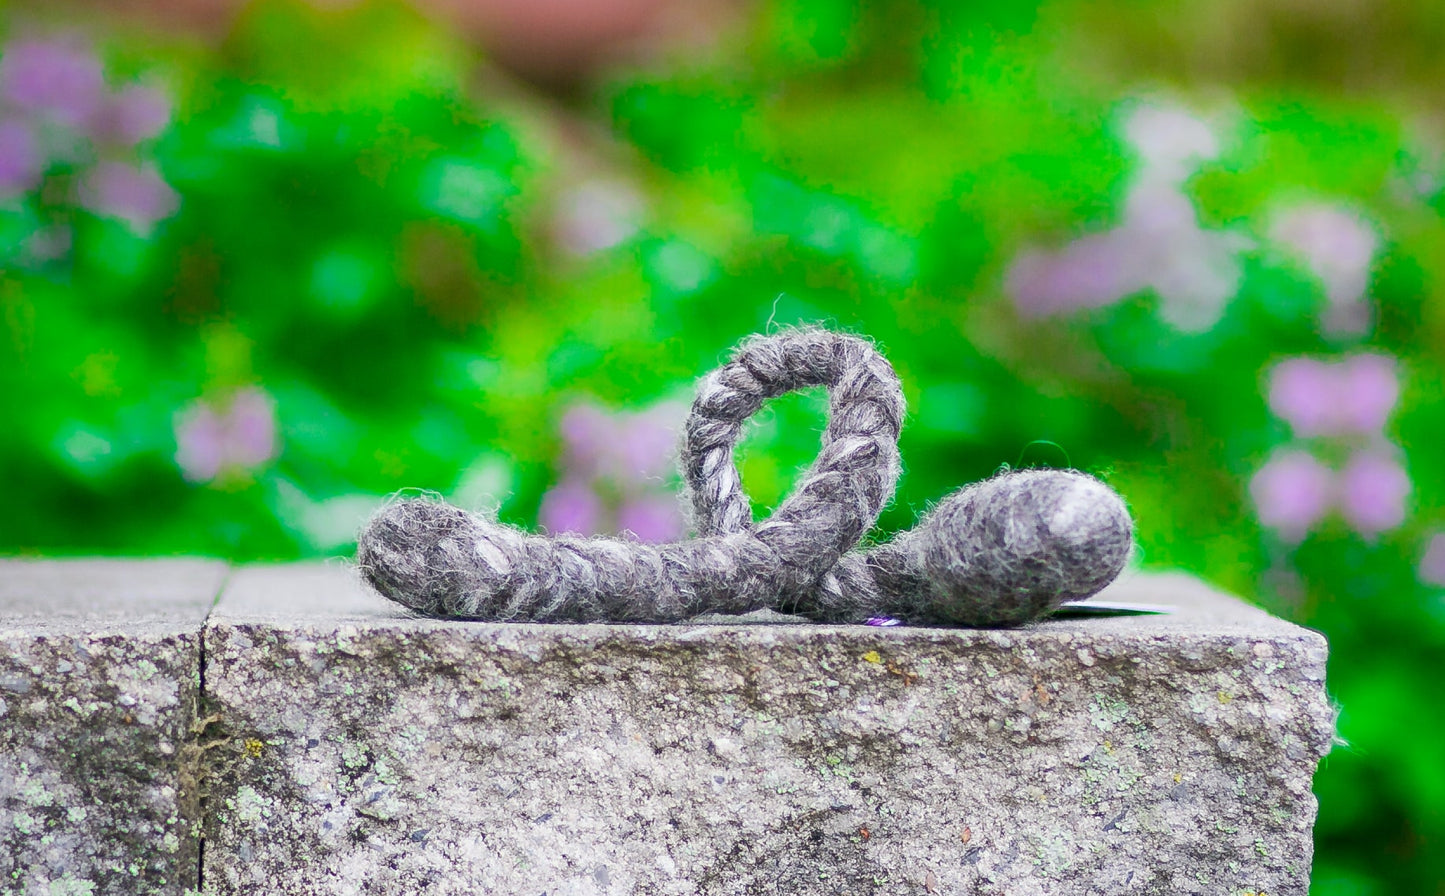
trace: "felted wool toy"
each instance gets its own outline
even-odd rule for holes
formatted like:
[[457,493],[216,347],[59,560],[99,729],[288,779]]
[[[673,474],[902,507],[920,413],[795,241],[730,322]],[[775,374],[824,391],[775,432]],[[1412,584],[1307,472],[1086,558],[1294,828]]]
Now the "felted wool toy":
[[[646,545],[622,539],[530,535],[439,502],[421,499],[396,500],[371,519],[359,537],[358,567],[381,594],[423,614],[499,621],[676,622],[704,613],[740,613],[771,607],[825,621],[858,621],[881,613],[915,622],[987,626],[1020,624],[1101,589],[1119,573],[1132,545],[1132,525],[1122,501],[1101,482],[1074,472],[1034,471],[1007,474],[953,494],[922,520],[919,527],[878,548],[851,552],[892,497],[900,468],[897,443],[905,406],[893,367],[865,340],[809,328],[746,340],[728,363],[702,380],[686,430],[683,455],[684,476],[699,538],[666,545]],[[768,399],[808,386],[826,386],[830,412],[819,455],[793,492],[771,517],[755,524],[731,455],[746,421]]]

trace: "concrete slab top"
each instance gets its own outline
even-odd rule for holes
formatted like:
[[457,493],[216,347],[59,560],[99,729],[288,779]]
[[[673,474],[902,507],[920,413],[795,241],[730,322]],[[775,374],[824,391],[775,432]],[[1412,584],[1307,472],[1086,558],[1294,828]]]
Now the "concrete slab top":
[[77,559],[73,560],[0,558],[0,632],[11,631],[27,635],[72,631],[101,632],[105,631],[128,632],[140,627],[197,632],[213,605],[227,574],[228,565],[222,561],[201,559]]
[[389,602],[363,584],[355,570],[339,562],[252,566],[239,569],[227,586],[211,617],[212,624],[299,627],[316,631],[341,626],[373,629],[466,633],[501,628],[581,638],[626,634],[643,639],[690,639],[720,628],[756,630],[759,637],[853,636],[865,639],[933,640],[939,638],[980,639],[1006,645],[1019,638],[1170,638],[1212,636],[1302,639],[1325,651],[1324,637],[1280,619],[1185,574],[1128,572],[1095,600],[1165,606],[1172,611],[1166,614],[1055,618],[1020,629],[990,630],[901,626],[821,625],[777,615],[777,621],[796,623],[760,625],[745,617],[716,617],[674,625],[597,625],[476,622],[419,617]]

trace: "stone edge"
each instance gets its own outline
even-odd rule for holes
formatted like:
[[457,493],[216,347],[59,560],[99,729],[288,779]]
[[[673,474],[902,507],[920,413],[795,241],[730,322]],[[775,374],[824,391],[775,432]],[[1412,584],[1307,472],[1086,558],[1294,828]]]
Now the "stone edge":
[[[195,647],[198,690],[190,722],[191,739],[183,745],[180,772],[183,784],[192,785],[194,798],[182,800],[183,826],[199,833],[206,823],[207,752],[228,741],[223,721],[211,711],[206,685],[208,640],[217,627],[317,632],[350,625],[360,630],[393,627],[420,634],[449,633],[470,640],[489,628],[493,643],[519,640],[541,629],[555,636],[564,630],[577,641],[633,641],[654,643],[665,636],[690,640],[711,629],[724,628],[731,640],[767,642],[782,625],[752,622],[713,622],[672,625],[491,625],[427,619],[392,610],[352,576],[347,612],[278,622],[275,617],[252,618],[257,614],[225,614],[226,599],[257,577],[325,576],[333,590],[340,576],[334,566],[306,563],[269,565],[233,565],[201,558],[174,558],[220,567],[211,604],[196,624],[177,622],[170,631]],[[1310,666],[1308,677],[1323,682],[1328,644],[1322,634],[1279,618],[1184,573],[1127,573],[1126,585],[1134,590],[1145,581],[1178,581],[1242,610],[1259,628],[1235,622],[1215,627],[1221,620],[1212,616],[1200,620],[1204,632],[1248,639],[1294,642],[1296,658]],[[1058,637],[1064,625],[1076,636],[1078,623],[1047,622],[1017,630],[940,629],[809,625],[808,637],[877,642],[883,639],[902,644],[960,638],[1004,650],[1037,637]],[[1154,642],[1189,634],[1186,628],[1167,627],[1144,633],[1124,620],[1088,620],[1089,636],[1121,644]],[[57,630],[83,623],[75,618],[48,625],[42,618],[0,618],[0,635],[38,627]],[[154,626],[153,621],[106,620],[86,634],[126,636]],[[202,837],[195,852],[197,889],[184,891],[186,896],[204,891],[205,843]],[[113,560],[116,565],[143,561]]]

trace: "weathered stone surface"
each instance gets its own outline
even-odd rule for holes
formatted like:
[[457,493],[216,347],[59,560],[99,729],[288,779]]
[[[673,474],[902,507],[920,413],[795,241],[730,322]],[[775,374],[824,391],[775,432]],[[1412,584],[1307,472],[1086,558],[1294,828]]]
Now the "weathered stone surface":
[[789,625],[588,626],[496,625],[401,618],[340,569],[282,567],[238,572],[208,623],[206,683],[218,744],[208,752],[205,888],[219,894],[759,894],[1244,894],[1304,896],[1315,806],[1310,779],[1332,736],[1333,713],[1323,693],[1325,641],[1181,577],[1134,577],[1105,596],[1178,606],[1171,616],[1067,620],[1008,632]]
[[196,766],[188,750],[198,700],[200,629],[226,571],[222,564],[197,561],[4,561],[0,561],[0,895],[19,896],[182,894],[197,883],[196,785],[184,770]]

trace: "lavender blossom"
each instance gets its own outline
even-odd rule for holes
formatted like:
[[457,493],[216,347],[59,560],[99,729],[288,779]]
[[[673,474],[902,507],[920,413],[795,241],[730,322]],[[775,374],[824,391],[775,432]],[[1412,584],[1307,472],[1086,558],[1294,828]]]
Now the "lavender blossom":
[[674,463],[677,438],[677,426],[683,412],[680,406],[665,404],[640,412],[625,414],[609,414],[596,406],[583,404],[573,407],[564,414],[560,428],[564,441],[569,468],[592,476],[613,478],[626,481],[658,478],[668,474]]
[[1396,359],[1390,355],[1366,353],[1351,356],[1342,362],[1339,392],[1342,418],[1353,431],[1359,433],[1378,433],[1383,429],[1398,401],[1400,393]]
[[1341,472],[1339,483],[1339,500],[1341,512],[1349,524],[1357,531],[1366,536],[1373,536],[1401,525],[1406,518],[1411,485],[1407,472],[1394,457],[1379,451],[1364,451],[1353,456]]
[[172,109],[170,99],[157,88],[144,85],[130,85],[109,96],[102,109],[97,129],[98,133],[110,141],[126,146],[132,146],[157,137],[170,123]]
[[79,185],[79,197],[83,206],[99,214],[120,218],[130,224],[137,232],[148,233],[157,222],[173,214],[180,204],[175,192],[151,165],[137,166],[119,162],[102,162],[84,174]]
[[1005,287],[1021,313],[1029,317],[1041,317],[1076,311],[1105,307],[1142,288],[1130,248],[1116,231],[1084,236],[1056,251],[1030,249],[1020,253],[1007,272]]
[[586,481],[574,477],[563,481],[544,495],[538,516],[539,523],[547,532],[556,533],[596,534],[603,510],[600,500]]
[[1430,586],[1445,587],[1445,532],[1436,532],[1430,536],[1417,570],[1417,576],[1420,582]]
[[544,496],[538,521],[550,531],[589,534],[627,530],[642,541],[657,543],[676,540],[684,531],[683,519],[675,496],[661,486],[675,462],[677,431],[686,409],[666,402],[637,413],[609,413],[591,404],[574,405],[562,417],[559,428],[563,442],[566,473],[561,482]]
[[1340,431],[1340,422],[1335,394],[1336,380],[1333,365],[1307,358],[1293,358],[1277,364],[1270,373],[1268,399],[1271,410],[1279,417],[1289,423],[1298,436],[1332,435]]
[[593,404],[579,404],[570,408],[563,414],[559,426],[569,467],[575,471],[589,475],[597,475],[600,471],[600,457],[605,445],[609,444],[614,434],[614,424],[606,412]]
[[82,133],[86,133],[95,120],[104,100],[105,88],[100,59],[76,40],[22,40],[8,44],[0,58],[0,98],[11,107]]
[[676,541],[684,534],[684,525],[676,497],[669,494],[653,494],[640,496],[625,503],[617,510],[617,527],[620,531],[632,533],[638,540],[649,543],[664,543]]
[[6,198],[28,192],[37,185],[44,170],[45,163],[39,142],[33,129],[23,120],[16,118],[0,120],[0,198]]
[[1297,435],[1301,437],[1363,435],[1379,435],[1398,401],[1400,391],[1396,360],[1386,354],[1361,353],[1337,362],[1327,362],[1304,358],[1292,358],[1275,365],[1269,376],[1269,404],[1274,413],[1289,423]]
[[218,404],[204,399],[196,400],[178,414],[175,423],[177,447],[175,459],[186,479],[195,482],[210,482],[225,473],[254,470],[272,459],[278,454],[278,436],[274,402],[268,394],[257,388],[246,388],[237,392],[226,402]]
[[677,426],[685,410],[678,404],[664,404],[630,415],[624,420],[615,445],[618,467],[623,475],[629,474],[642,479],[655,479],[666,475],[675,465],[678,435]]
[[1358,335],[1369,329],[1370,311],[1366,299],[1372,263],[1380,244],[1380,235],[1363,217],[1342,207],[1324,203],[1312,203],[1287,210],[1277,216],[1270,230],[1271,238],[1299,256],[1323,284],[1328,305],[1322,321],[1325,332],[1337,335]]
[[[0,200],[43,190],[48,202],[73,203],[99,214],[120,218],[143,236],[160,220],[175,213],[178,197],[150,162],[109,160],[93,163],[97,156],[105,160],[117,150],[131,155],[137,144],[155,137],[169,124],[171,103],[158,88],[134,84],[113,92],[107,88],[100,59],[82,39],[69,37],[17,40],[0,49]],[[63,226],[47,228],[28,237],[19,261],[32,265],[57,260],[69,251],[70,231]],[[74,172],[75,178],[46,182],[46,172],[57,162]],[[59,188],[73,186],[73,193]]]
[[1220,152],[1219,140],[1208,123],[1177,105],[1147,102],[1135,106],[1122,128],[1126,140],[1136,151],[1152,177],[1180,183],[1194,172],[1200,163],[1216,158]]
[[1126,217],[1119,237],[1133,249],[1133,258],[1143,287],[1152,288],[1160,300],[1159,314],[1164,321],[1182,332],[1201,332],[1212,328],[1223,315],[1225,306],[1238,290],[1243,271],[1237,255],[1249,248],[1249,241],[1237,233],[1209,231],[1200,226],[1193,204],[1178,186],[1164,181],[1145,181],[1133,188],[1126,202]]
[[1153,290],[1159,298],[1161,319],[1185,333],[1207,330],[1219,320],[1228,301],[1237,293],[1243,272],[1237,256],[1251,245],[1241,234],[1203,229],[1181,184],[1201,161],[1218,154],[1217,139],[1203,122],[1178,109],[1144,106],[1134,112],[1124,130],[1141,154],[1143,165],[1124,200],[1122,224],[1112,230],[1086,235],[1055,251],[1030,249],[1020,253],[1006,274],[1006,289],[1024,316],[1041,316],[1105,307],[1144,290]]
[[639,229],[643,208],[642,198],[630,185],[616,181],[596,180],[581,185],[563,194],[558,203],[553,223],[553,236],[561,248],[574,255],[585,256],[612,248],[630,239]]
[[1299,449],[1278,452],[1255,474],[1250,484],[1250,491],[1260,522],[1268,528],[1275,529],[1286,541],[1301,541],[1314,526],[1326,516],[1332,503],[1334,485],[1332,472],[1312,455]]

